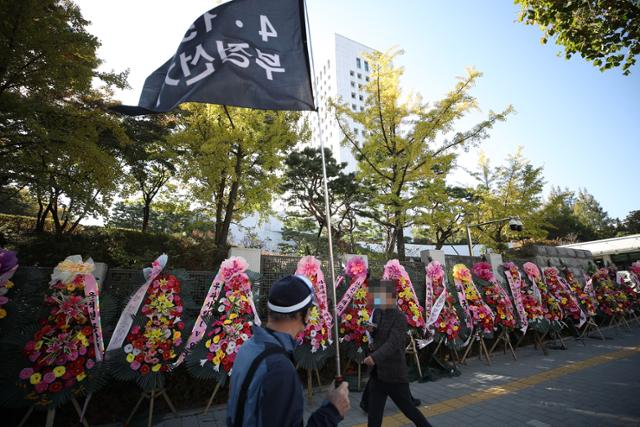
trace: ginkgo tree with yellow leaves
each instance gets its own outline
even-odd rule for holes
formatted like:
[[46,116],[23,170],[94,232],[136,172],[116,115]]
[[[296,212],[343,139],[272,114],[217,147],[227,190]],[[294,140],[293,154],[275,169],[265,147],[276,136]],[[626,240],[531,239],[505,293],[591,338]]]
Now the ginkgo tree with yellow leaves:
[[[366,98],[364,111],[354,111],[339,99],[333,102],[337,119],[344,136],[344,143],[352,148],[358,167],[357,176],[365,188],[369,188],[368,201],[358,209],[358,214],[373,221],[387,230],[386,254],[396,253],[401,260],[405,258],[405,229],[418,224],[423,216],[415,215],[417,208],[423,206],[439,191],[444,191],[440,178],[451,171],[458,153],[480,143],[489,136],[488,132],[497,121],[504,121],[513,108],[508,106],[498,113],[490,111],[485,119],[466,130],[456,130],[455,126],[458,121],[479,107],[477,99],[469,93],[482,74],[474,69],[468,69],[466,74],[445,97],[433,103],[427,103],[418,95],[403,95],[400,83],[404,68],[393,65],[394,59],[403,52],[396,48],[385,53],[374,52],[365,56],[372,68],[371,77],[365,89]],[[360,125],[364,128],[363,137],[354,135],[350,122]],[[428,184],[438,181],[437,186]]]

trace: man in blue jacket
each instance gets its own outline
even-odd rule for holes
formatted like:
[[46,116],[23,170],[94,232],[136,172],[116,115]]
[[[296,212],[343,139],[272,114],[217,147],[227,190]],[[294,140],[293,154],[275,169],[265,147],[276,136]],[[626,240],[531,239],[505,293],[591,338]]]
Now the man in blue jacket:
[[[287,276],[274,283],[270,290],[268,300],[268,321],[265,327],[253,326],[253,335],[239,350],[232,370],[229,400],[227,410],[227,426],[287,427],[292,426],[298,427],[303,425],[304,391],[293,363],[293,350],[296,344],[295,337],[304,330],[308,311],[314,302],[313,288],[309,280],[303,276]],[[343,418],[350,407],[347,384],[343,383],[337,388],[332,387],[328,394],[326,402],[310,416],[306,426],[336,426]]]

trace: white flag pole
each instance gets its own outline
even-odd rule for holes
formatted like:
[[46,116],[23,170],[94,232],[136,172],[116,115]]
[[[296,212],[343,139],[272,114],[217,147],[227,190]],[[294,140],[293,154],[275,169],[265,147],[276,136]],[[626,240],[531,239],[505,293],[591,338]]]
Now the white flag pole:
[[[321,146],[321,152],[323,179],[326,223],[328,237],[329,259],[331,278],[331,286],[333,301],[334,341],[336,352],[335,358],[336,362],[336,372],[335,385],[338,386],[343,380],[341,372],[341,364],[339,346],[339,324],[337,312],[337,301],[335,281],[335,272],[333,252],[331,218],[326,168],[324,139],[322,131],[321,115],[318,106],[316,106],[316,112],[318,121],[319,135]],[[306,3],[306,0],[303,0],[304,6],[304,12],[307,30],[307,37],[311,67],[311,72],[312,88],[315,100],[318,100],[317,93],[316,78],[311,38],[311,33]]]

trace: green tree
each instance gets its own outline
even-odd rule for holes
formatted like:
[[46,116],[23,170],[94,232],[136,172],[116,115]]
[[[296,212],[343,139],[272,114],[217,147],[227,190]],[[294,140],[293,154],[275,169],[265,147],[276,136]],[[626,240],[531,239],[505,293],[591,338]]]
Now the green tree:
[[629,213],[624,220],[623,225],[623,232],[627,234],[636,234],[640,233],[640,210],[634,210]]
[[542,176],[542,167],[533,167],[523,155],[520,147],[515,154],[508,156],[505,164],[493,168],[485,155],[481,154],[479,161],[479,170],[471,174],[479,183],[476,189],[476,196],[480,201],[473,216],[474,222],[479,223],[515,216],[520,218],[524,226],[524,230],[522,234],[512,231],[506,221],[484,226],[480,229],[473,228],[474,240],[483,243],[489,247],[500,250],[506,249],[508,242],[524,235],[534,239],[545,237],[546,233],[542,228],[539,210],[542,204],[541,198],[544,182]]
[[556,44],[564,48],[564,55],[567,60],[577,53],[602,71],[622,65],[623,74],[629,75],[640,51],[640,4],[633,0],[590,0],[574,1],[538,0],[514,0],[520,6],[519,21],[529,25],[538,25],[543,32],[542,43],[546,43],[550,39],[555,39]]
[[[311,218],[316,229],[315,236],[314,253],[318,254],[323,246],[320,241],[324,229],[326,233],[326,219],[321,152],[319,148],[308,147],[301,150],[292,152],[285,161],[286,169],[281,187],[287,207],[285,211],[285,224],[292,234],[298,231],[304,235],[309,233],[310,222],[303,219]],[[354,206],[363,200],[354,173],[345,173],[346,163],[337,163],[330,150],[325,148],[326,171],[328,181],[330,214],[332,218],[332,230],[335,243],[338,249],[351,254],[355,247],[354,232],[357,224]]]
[[126,133],[132,143],[125,146],[123,150],[123,158],[128,170],[125,181],[125,194],[140,194],[142,199],[142,216],[141,231],[145,232],[148,228],[152,203],[154,199],[175,173],[175,164],[177,155],[168,138],[175,123],[175,119],[170,116],[162,115],[151,115],[144,118],[125,118],[123,122]]
[[206,213],[214,218],[214,242],[219,249],[227,245],[230,225],[253,213],[265,214],[270,212],[274,195],[278,193],[280,182],[278,175],[286,155],[297,142],[307,137],[308,131],[299,123],[300,113],[267,111],[198,104],[188,104],[179,116],[177,130],[172,137],[177,149],[181,150],[180,175],[184,183]]
[[[509,107],[500,113],[490,112],[487,118],[466,131],[453,132],[455,123],[477,107],[477,100],[468,93],[482,74],[471,69],[444,98],[432,105],[424,103],[419,96],[402,97],[400,79],[404,69],[393,66],[393,60],[401,51],[392,51],[385,54],[375,52],[366,57],[372,68],[371,79],[365,88],[366,98],[364,111],[352,111],[348,103],[335,103],[337,119],[345,138],[345,143],[351,147],[358,164],[358,178],[363,182],[363,187],[371,189],[369,202],[359,210],[359,214],[374,221],[389,232],[385,250],[389,256],[395,249],[400,259],[405,259],[405,228],[414,225],[415,208],[425,205],[430,196],[429,191],[416,191],[416,184],[430,179],[437,171],[449,169],[459,149],[466,149],[488,137],[488,131],[498,121],[503,121],[513,108]],[[364,128],[364,137],[356,136],[349,123],[354,123]]]
[[579,189],[577,193],[574,205],[574,213],[578,220],[588,229],[592,231],[592,235],[588,236],[588,240],[607,238],[615,236],[615,231],[612,220],[592,194],[588,193],[586,189]]
[[456,186],[447,186],[443,179],[438,189],[430,192],[431,196],[427,204],[417,210],[419,217],[414,233],[417,241],[422,241],[434,244],[436,249],[440,249],[447,243],[458,237],[465,221],[471,214],[476,201],[475,195],[472,189]]

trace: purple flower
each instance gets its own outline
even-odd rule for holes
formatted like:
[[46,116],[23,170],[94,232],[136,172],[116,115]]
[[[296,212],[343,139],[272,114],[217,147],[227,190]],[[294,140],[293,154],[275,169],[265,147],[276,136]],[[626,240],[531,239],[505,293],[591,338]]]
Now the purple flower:
[[4,274],[12,269],[18,264],[18,260],[16,256],[15,252],[7,250],[0,248],[0,275]]

